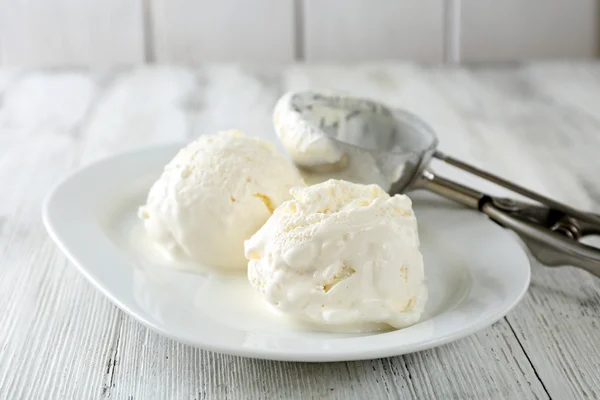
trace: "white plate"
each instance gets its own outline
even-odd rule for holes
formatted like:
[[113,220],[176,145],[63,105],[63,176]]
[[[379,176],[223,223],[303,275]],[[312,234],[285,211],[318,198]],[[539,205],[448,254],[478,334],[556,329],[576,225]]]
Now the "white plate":
[[154,331],[178,341],[209,350],[256,358],[299,361],[329,361],[367,359],[398,355],[434,347],[468,335],[497,321],[516,305],[527,289],[530,277],[530,266],[526,254],[509,233],[473,211],[464,209],[425,193],[413,195],[419,227],[429,292],[429,300],[421,322],[403,330],[358,334],[327,333],[294,324],[270,311],[242,276],[221,276],[214,274],[194,274],[165,267],[166,260],[149,245],[135,216],[138,205],[142,203],[151,184],[159,175],[164,164],[172,158],[179,146],[167,145],[115,156],[86,167],[59,184],[46,200],[44,207],[44,222],[52,238],[89,281],[121,309]]

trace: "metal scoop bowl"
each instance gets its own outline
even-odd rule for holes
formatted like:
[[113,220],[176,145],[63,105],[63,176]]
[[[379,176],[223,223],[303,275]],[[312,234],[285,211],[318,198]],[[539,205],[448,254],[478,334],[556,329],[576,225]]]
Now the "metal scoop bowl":
[[[308,184],[334,178],[365,184],[377,183],[391,194],[403,193],[416,189],[425,189],[484,213],[495,222],[517,233],[537,260],[548,266],[573,265],[600,277],[600,249],[580,242],[586,235],[600,235],[600,215],[582,211],[556,201],[442,153],[437,150],[438,140],[432,128],[414,114],[403,110],[390,108],[380,103],[364,99],[323,94],[314,92],[294,92],[283,95],[274,109],[274,123],[279,139],[303,174]],[[442,177],[433,172],[429,165],[433,157],[448,164],[526,197],[533,202],[522,202],[506,198],[498,198]]]

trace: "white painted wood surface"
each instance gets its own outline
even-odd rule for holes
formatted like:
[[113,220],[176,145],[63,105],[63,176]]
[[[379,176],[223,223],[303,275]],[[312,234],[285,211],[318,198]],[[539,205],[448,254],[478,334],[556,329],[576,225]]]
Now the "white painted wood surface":
[[72,65],[103,65],[140,63],[144,61],[144,42],[142,0],[0,0],[0,60],[4,65],[37,66]]
[[579,0],[575,1],[553,0],[486,0],[470,1],[466,0],[462,2],[461,21],[461,52],[463,61],[504,61],[546,59],[590,58],[597,57],[600,44],[599,26],[600,4],[597,0]]
[[288,62],[294,60],[295,48],[294,2],[290,0],[221,0],[217,2],[209,1],[167,0],[150,0],[151,14],[151,40],[154,46],[155,58],[158,62],[193,64],[209,61]]
[[261,63],[286,63],[292,61],[326,61],[413,60],[421,62],[506,61],[546,58],[594,58],[600,54],[600,9],[597,0],[507,0],[501,1],[419,0],[141,0],[0,0],[0,66],[92,65],[157,63],[196,65],[205,62],[227,61]]
[[599,212],[600,196],[596,177],[600,171],[600,111],[594,105],[600,103],[600,64],[531,64],[520,67],[462,69],[425,68],[410,64],[279,68],[205,67],[197,69],[167,68],[38,71],[0,70],[0,249],[0,399],[59,398],[165,399],[327,398],[562,399],[598,398],[600,394],[600,280],[573,268],[552,269],[533,264],[533,284],[521,304],[504,319],[474,335],[451,344],[415,354],[372,361],[324,364],[268,362],[209,353],[159,337],[121,312],[86,282],[49,239],[41,224],[40,203],[48,190],[74,168],[115,152],[141,145],[192,138],[200,133],[235,126],[254,132],[271,128],[271,108],[282,90],[313,88],[341,89],[407,108],[427,119],[438,132],[443,150],[554,197]]
[[304,0],[304,52],[306,61],[362,61],[374,59],[393,59],[416,60],[430,62],[442,62],[444,53],[444,0],[380,0],[376,2],[368,0]]

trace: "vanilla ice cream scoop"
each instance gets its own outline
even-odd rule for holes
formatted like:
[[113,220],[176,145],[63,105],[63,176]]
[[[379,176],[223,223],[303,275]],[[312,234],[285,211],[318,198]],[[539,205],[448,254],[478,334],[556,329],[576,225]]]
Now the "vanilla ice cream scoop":
[[262,293],[268,302],[289,315],[321,325],[329,330],[368,330],[376,324],[386,324],[399,329],[419,321],[426,299],[423,262],[420,252],[416,218],[411,207],[411,200],[405,195],[390,196],[377,185],[361,185],[339,180],[330,180],[313,186],[291,189],[293,199],[279,206],[263,227],[245,243],[245,254],[249,261],[248,277],[253,287]]
[[247,268],[243,245],[264,223],[278,205],[291,198],[289,188],[303,185],[302,179],[294,166],[268,142],[259,138],[249,137],[238,131],[227,131],[209,136],[202,136],[178,152],[174,159],[167,164],[162,174],[149,191],[146,205],[139,208],[139,216],[143,221],[147,234],[174,257],[185,257],[212,266],[227,268]]

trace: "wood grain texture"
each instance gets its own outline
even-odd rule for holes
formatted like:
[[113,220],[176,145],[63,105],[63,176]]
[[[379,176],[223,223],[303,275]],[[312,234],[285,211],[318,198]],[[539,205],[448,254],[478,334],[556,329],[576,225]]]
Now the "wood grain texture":
[[103,65],[140,63],[144,61],[144,43],[142,21],[142,0],[0,0],[0,59],[4,65],[32,66],[77,65]]
[[[600,82],[600,72],[596,64],[537,64],[518,68],[484,68],[454,72],[451,80],[446,72],[436,73],[428,79],[445,97],[456,115],[462,116],[460,129],[455,130],[456,139],[466,140],[473,149],[469,152],[455,148],[453,152],[489,170],[567,203],[599,213],[600,201],[595,184],[589,182],[600,170],[600,162],[597,157],[600,141],[598,134],[600,115],[590,104],[597,96],[594,90]],[[600,315],[600,282],[585,272],[569,268],[549,269],[534,261],[532,286],[520,307],[508,316],[507,320],[514,331],[551,398],[597,398],[600,385],[597,351],[593,348],[598,338],[597,322]],[[577,94],[588,93],[580,98]],[[522,160],[528,160],[526,167]]]
[[343,2],[336,0],[304,0],[304,33],[303,42],[306,61],[359,61],[389,59],[413,60],[431,62],[442,61],[444,53],[444,0],[406,1],[380,0],[375,3],[368,0],[347,0]]
[[206,1],[180,0],[151,0],[152,38],[156,61],[192,65],[208,61],[238,61],[263,63],[270,62],[288,62],[294,60],[294,6],[292,0],[257,0],[253,1],[239,0]]
[[[524,312],[511,314],[509,320],[541,376],[553,373],[555,378],[547,382],[548,391],[556,398],[600,398],[600,361],[596,344],[600,341],[600,281],[581,271],[569,268],[548,270],[536,264],[533,271],[532,289],[523,303]],[[600,148],[600,137],[599,133],[600,111],[589,102],[600,100],[600,70],[597,64],[561,65],[541,65],[529,66],[522,71],[522,78],[530,84],[533,97],[543,99],[550,109],[548,114],[556,117],[551,119],[544,115],[530,115],[531,119],[546,119],[546,127],[540,127],[550,135],[561,151],[552,152],[544,145],[535,154],[536,164],[554,166],[550,173],[560,178],[548,184],[550,194],[582,206],[600,214],[600,192],[596,178],[600,170],[598,155]],[[600,241],[596,239],[595,244],[600,246]]]
[[463,69],[425,68],[412,64],[370,64],[350,68],[297,66],[284,69],[225,66],[195,69],[171,68],[115,69],[91,72],[72,70],[34,71],[0,70],[0,190],[4,193],[0,207],[0,329],[0,398],[227,399],[416,398],[497,399],[598,398],[600,383],[599,359],[600,281],[583,272],[569,268],[550,269],[534,264],[532,286],[521,304],[505,318],[479,333],[433,350],[379,360],[330,364],[269,362],[215,354],[186,346],[158,336],[119,311],[86,282],[47,237],[38,214],[45,193],[73,168],[109,154],[140,145],[189,139],[205,132],[236,127],[267,137],[272,135],[271,108],[283,90],[310,88],[340,89],[410,109],[425,118],[437,130],[443,150],[564,201],[599,212],[600,195],[592,176],[599,171],[600,112],[592,105],[599,100],[600,66],[596,64],[535,64],[518,67]]
[[598,33],[600,11],[597,0],[581,0],[573,2],[567,2],[560,0],[501,0],[461,1],[461,49],[463,61],[502,61],[529,60],[553,58],[593,58],[598,56],[600,41]]

